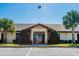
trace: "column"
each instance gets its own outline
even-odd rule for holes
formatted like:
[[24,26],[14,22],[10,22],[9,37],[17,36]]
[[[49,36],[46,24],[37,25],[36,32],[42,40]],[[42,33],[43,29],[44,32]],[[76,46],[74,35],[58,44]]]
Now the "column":
[[32,45],[33,43],[33,31],[31,29],[31,35]]
[[0,31],[0,41],[1,39],[2,33]]
[[49,43],[48,42],[48,41],[47,38],[48,40],[47,34],[47,30],[45,33],[45,44]]

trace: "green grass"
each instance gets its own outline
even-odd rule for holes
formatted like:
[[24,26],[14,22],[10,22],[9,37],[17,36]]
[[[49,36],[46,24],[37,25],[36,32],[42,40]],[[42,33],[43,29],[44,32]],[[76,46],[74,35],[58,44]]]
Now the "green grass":
[[79,44],[69,44],[71,43],[67,44],[65,43],[63,44],[53,44],[45,46],[36,46],[39,48],[45,48],[56,47],[72,47],[79,46]]
[[72,46],[74,44],[54,44],[51,46]]
[[[43,48],[56,47],[68,47],[79,46],[79,44],[69,44],[71,43],[67,44],[63,43],[65,44],[54,44],[43,46],[33,46],[34,47]],[[0,47],[20,47],[18,48],[24,47],[28,47],[28,45],[24,45],[14,44],[0,44]],[[31,46],[32,48],[32,45],[30,45]]]
[[79,44],[75,44],[75,46],[79,46]]
[[0,46],[20,46],[17,44],[0,44]]

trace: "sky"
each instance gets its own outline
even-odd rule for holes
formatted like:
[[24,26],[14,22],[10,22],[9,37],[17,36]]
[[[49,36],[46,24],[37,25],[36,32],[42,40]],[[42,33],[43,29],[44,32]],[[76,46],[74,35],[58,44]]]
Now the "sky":
[[[75,3],[76,4],[73,4],[69,3],[71,4],[66,3],[60,4],[62,3],[57,4],[59,3],[50,3],[52,4],[48,3],[38,3],[40,4],[32,3],[0,3],[0,18],[4,18],[2,17],[8,18],[12,20],[16,23],[25,23],[23,24],[28,23],[42,23],[46,24],[44,23],[49,24],[62,24],[63,20],[64,19],[62,19],[64,15],[66,15],[67,12],[73,9],[74,10],[78,11],[79,13],[79,4]],[[38,9],[38,5],[41,5],[42,8],[40,9]]]

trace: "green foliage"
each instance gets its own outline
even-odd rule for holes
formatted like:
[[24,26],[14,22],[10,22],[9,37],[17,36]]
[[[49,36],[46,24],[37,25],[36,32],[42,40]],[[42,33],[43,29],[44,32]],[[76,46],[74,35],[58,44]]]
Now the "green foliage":
[[4,18],[0,19],[0,29],[3,31],[9,32],[7,31],[11,32],[14,32],[15,30],[15,26],[13,25],[15,25],[13,21],[7,18]]
[[72,41],[75,45],[75,34],[74,36],[75,32],[75,29],[79,23],[79,13],[77,11],[73,10],[72,10],[68,12],[67,13],[63,18],[63,25],[64,25],[66,29],[72,29]]
[[13,25],[15,25],[13,21],[7,18],[3,18],[1,19],[0,20],[0,31],[2,31],[4,35],[3,42],[6,43],[7,43],[7,33],[9,32],[13,33],[15,30],[15,26]]
[[73,26],[76,27],[77,27],[77,26],[79,23],[79,13],[76,11],[72,10],[68,12],[67,13],[63,18],[63,24],[67,30],[68,29],[69,29],[73,27]]
[[60,36],[58,32],[54,31],[50,34],[50,36],[48,42],[49,44],[53,44],[51,43],[56,44],[60,42]]

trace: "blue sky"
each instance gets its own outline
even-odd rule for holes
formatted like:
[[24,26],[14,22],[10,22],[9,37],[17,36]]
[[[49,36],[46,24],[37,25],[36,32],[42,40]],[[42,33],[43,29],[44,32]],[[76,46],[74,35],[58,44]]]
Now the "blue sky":
[[[66,13],[67,12],[71,10],[72,9],[79,11],[79,4],[68,4],[68,3],[66,4],[62,3],[64,4],[59,4],[53,3],[51,4],[47,3],[49,4],[44,3],[46,4],[41,4],[27,3],[29,4],[25,3],[26,4],[22,3],[24,4],[20,3],[15,3],[17,4],[13,3],[14,4],[10,3],[5,3],[7,4],[3,3],[5,4],[1,3],[3,4],[0,3],[0,18],[1,18],[5,17],[11,19],[16,23],[44,23],[51,24],[49,23],[56,24],[62,24],[62,18]],[[41,5],[43,7],[40,9],[38,9],[38,5]]]

